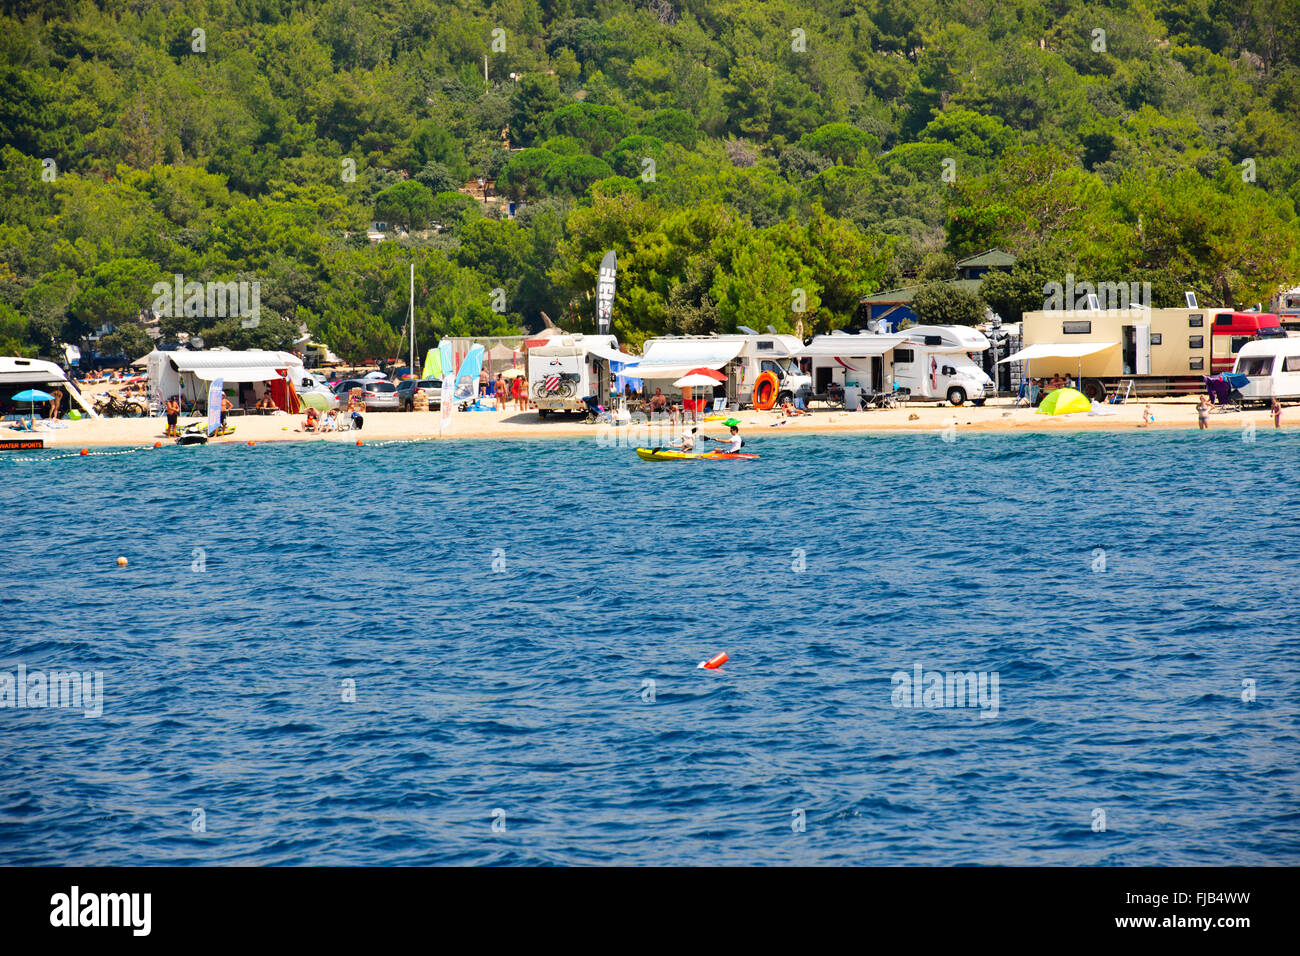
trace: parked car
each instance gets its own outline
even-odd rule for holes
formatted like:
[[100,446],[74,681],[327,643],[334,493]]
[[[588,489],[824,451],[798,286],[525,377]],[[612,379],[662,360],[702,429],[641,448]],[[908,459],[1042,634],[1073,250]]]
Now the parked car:
[[364,389],[368,383],[360,379],[352,378],[339,381],[331,385],[335,395],[345,404],[348,396],[352,388],[360,388]]
[[397,394],[397,388],[392,382],[375,380],[364,383],[362,397],[368,411],[395,411],[399,409],[399,400]]
[[428,406],[430,410],[440,409],[441,387],[441,381],[436,379],[426,379],[422,380],[406,379],[397,384],[396,389],[400,409],[404,411],[412,411],[414,406],[414,396],[417,391],[424,393],[428,399]]

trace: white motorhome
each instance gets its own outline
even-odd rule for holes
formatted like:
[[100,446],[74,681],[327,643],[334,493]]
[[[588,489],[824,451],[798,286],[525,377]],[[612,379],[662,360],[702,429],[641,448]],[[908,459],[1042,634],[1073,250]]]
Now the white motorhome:
[[737,404],[752,404],[755,381],[765,372],[771,372],[777,380],[776,402],[808,395],[811,390],[812,378],[800,370],[796,357],[803,349],[803,344],[797,336],[773,332],[761,333],[747,330],[741,334],[661,337],[645,340],[642,359],[623,373],[628,377],[641,380],[648,391],[659,387],[667,393],[673,390],[671,383],[695,369],[704,368],[720,372],[727,377],[718,386],[724,388],[727,402]]
[[816,394],[826,394],[834,386],[844,390],[846,408],[856,408],[861,392],[903,391],[911,399],[946,400],[955,406],[970,401],[981,404],[995,393],[992,380],[969,355],[990,348],[987,338],[975,329],[959,326],[917,326],[890,334],[863,332],[853,335],[841,332],[815,336],[801,354],[811,359]]
[[609,391],[610,361],[630,362],[634,357],[618,351],[616,337],[610,335],[558,334],[544,340],[543,344],[529,345],[527,351],[527,378],[529,399],[536,404],[540,417],[546,417],[555,412],[575,412],[583,410],[582,400],[592,395],[605,396]]
[[70,381],[59,366],[51,362],[20,357],[0,356],[0,406],[9,406],[13,395],[31,389],[41,390],[51,394],[62,391],[61,414],[76,407],[84,416],[99,417],[75,385]]
[[1259,340],[1242,345],[1237,355],[1233,372],[1247,376],[1248,382],[1238,390],[1246,402],[1270,402],[1274,399],[1300,399],[1300,338],[1288,337]]

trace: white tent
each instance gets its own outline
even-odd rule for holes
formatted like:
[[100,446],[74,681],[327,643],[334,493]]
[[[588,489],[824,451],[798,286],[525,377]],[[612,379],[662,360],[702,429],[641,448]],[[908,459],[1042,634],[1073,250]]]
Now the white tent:
[[645,355],[636,364],[626,366],[622,375],[631,378],[646,380],[676,379],[697,368],[720,369],[739,355],[745,344],[743,339],[730,340],[683,339],[679,340],[664,340],[647,343]]

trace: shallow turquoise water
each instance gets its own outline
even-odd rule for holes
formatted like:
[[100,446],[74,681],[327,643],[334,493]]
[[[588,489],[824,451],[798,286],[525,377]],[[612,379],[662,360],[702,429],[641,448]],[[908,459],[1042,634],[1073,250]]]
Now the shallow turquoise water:
[[[12,864],[843,863],[1295,864],[1300,858],[1297,704],[1300,700],[1297,491],[1300,434],[1261,431],[1253,444],[1226,433],[979,436],[748,438],[761,462],[656,464],[590,441],[220,446],[53,459],[53,454],[0,458],[1,561],[6,570],[0,673],[70,668],[103,672],[103,715],[69,708],[0,708],[0,862]],[[895,707],[893,674],[921,669],[998,677],[997,716],[975,707]],[[695,665],[722,650],[731,660],[716,673]]]

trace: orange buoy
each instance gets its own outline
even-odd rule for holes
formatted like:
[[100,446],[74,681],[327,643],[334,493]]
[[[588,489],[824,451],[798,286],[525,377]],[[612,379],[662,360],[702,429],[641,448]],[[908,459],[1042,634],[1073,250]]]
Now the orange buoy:
[[726,652],[721,652],[706,661],[701,662],[697,667],[703,669],[716,669],[720,667],[730,659]]
[[247,443],[248,446],[253,446],[255,445],[255,441],[253,440],[248,440]]
[[161,446],[161,442],[156,441],[153,445],[154,448],[160,448]]
[[117,559],[118,566],[123,567],[127,566],[128,562],[127,558],[123,556],[119,556]]
[[363,441],[359,439],[356,441],[356,445],[359,447],[363,445]]
[[80,450],[80,455],[85,456],[89,454],[88,448],[84,448]]

